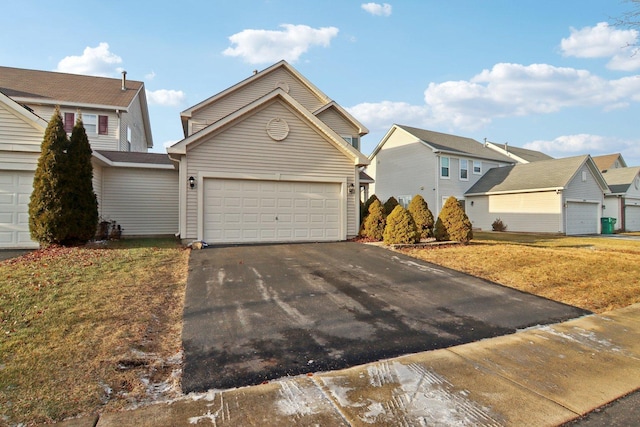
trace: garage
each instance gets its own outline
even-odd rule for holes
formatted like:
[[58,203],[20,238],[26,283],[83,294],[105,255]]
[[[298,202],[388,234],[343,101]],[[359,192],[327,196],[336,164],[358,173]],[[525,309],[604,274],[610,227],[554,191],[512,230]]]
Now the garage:
[[204,241],[208,243],[243,243],[266,242],[323,241],[334,241],[343,239],[343,221],[342,184],[333,182],[311,182],[223,179],[204,179],[204,201],[203,205]]
[[582,202],[568,201],[566,209],[566,235],[598,234],[599,230],[599,223],[600,217],[598,213],[599,204],[591,202]]
[[625,205],[625,231],[640,231],[640,205]]
[[0,248],[15,248],[36,247],[39,245],[30,239],[29,227],[28,206],[32,189],[34,173],[29,171],[0,171]]

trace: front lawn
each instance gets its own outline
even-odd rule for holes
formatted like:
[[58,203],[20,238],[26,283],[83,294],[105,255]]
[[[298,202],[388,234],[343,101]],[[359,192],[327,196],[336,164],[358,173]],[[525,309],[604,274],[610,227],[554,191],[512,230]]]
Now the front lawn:
[[122,408],[136,403],[180,395],[181,343],[181,320],[189,252],[172,240],[125,240],[98,247],[52,248],[0,263],[0,424],[39,423],[60,420],[72,416]]
[[460,271],[530,293],[599,313],[640,302],[640,240],[627,240],[598,237],[568,237],[556,235],[546,235],[488,232],[474,232],[474,238],[469,245],[427,249],[406,249],[401,251],[414,257]]

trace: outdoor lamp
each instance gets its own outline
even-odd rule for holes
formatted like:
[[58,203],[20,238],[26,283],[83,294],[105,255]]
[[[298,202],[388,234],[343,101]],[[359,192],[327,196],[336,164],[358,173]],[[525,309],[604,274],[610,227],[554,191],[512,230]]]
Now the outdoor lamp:
[[188,179],[189,186],[191,189],[195,188],[195,178],[192,176],[191,175]]
[[353,194],[355,191],[355,185],[352,183],[350,183],[348,188],[348,192],[351,194]]

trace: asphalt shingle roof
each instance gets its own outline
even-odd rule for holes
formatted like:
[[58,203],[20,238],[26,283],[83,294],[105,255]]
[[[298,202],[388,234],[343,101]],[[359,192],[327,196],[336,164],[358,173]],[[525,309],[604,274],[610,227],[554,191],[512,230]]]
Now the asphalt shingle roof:
[[518,191],[548,188],[563,188],[567,185],[578,169],[586,161],[588,155],[557,159],[545,160],[524,164],[518,164],[513,166],[494,168],[487,171],[465,194],[481,194],[485,193]]
[[143,85],[140,81],[126,80],[126,91],[121,89],[121,79],[99,77],[35,70],[6,67],[0,67],[0,91],[12,98],[21,101],[26,99],[51,103],[67,102],[73,104],[86,104],[104,106],[124,109],[128,107]]
[[478,158],[493,160],[510,163],[514,163],[514,160],[495,151],[486,147],[481,143],[471,138],[463,137],[426,130],[403,125],[395,125],[408,132],[435,149],[441,151],[445,151],[454,154],[467,155]]
[[612,168],[603,173],[603,176],[612,193],[626,193],[636,177],[640,172],[640,167],[626,167],[624,168]]
[[534,162],[544,160],[550,160],[554,158],[542,152],[508,145],[507,147],[507,151],[529,162]]
[[113,162],[122,163],[156,164],[165,165],[172,165],[172,162],[167,154],[157,153],[133,152],[112,151],[100,150],[96,150],[97,153]]
[[[607,170],[612,169],[616,160],[617,160],[621,157],[621,153],[612,154],[592,157],[596,165],[601,172]],[[623,166],[627,166],[624,163]]]

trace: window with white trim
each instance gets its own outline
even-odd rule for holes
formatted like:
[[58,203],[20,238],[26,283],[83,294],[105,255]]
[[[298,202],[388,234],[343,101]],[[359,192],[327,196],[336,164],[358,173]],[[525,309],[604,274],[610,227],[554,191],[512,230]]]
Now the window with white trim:
[[127,151],[131,151],[132,143],[132,132],[131,127],[127,126]]
[[460,159],[459,162],[459,176],[460,180],[468,181],[468,167],[469,161],[466,159]]
[[482,174],[482,163],[483,162],[474,160],[473,163],[473,174]]
[[407,209],[412,199],[412,196],[410,195],[402,195],[397,197],[398,202],[403,208]]
[[448,157],[440,157],[440,177],[448,179],[450,176],[450,158]]
[[359,150],[359,137],[357,136],[345,135],[341,135],[342,138],[350,144],[350,145]]
[[93,135],[97,134],[97,116],[93,114],[83,114],[82,117],[82,121],[87,135]]

